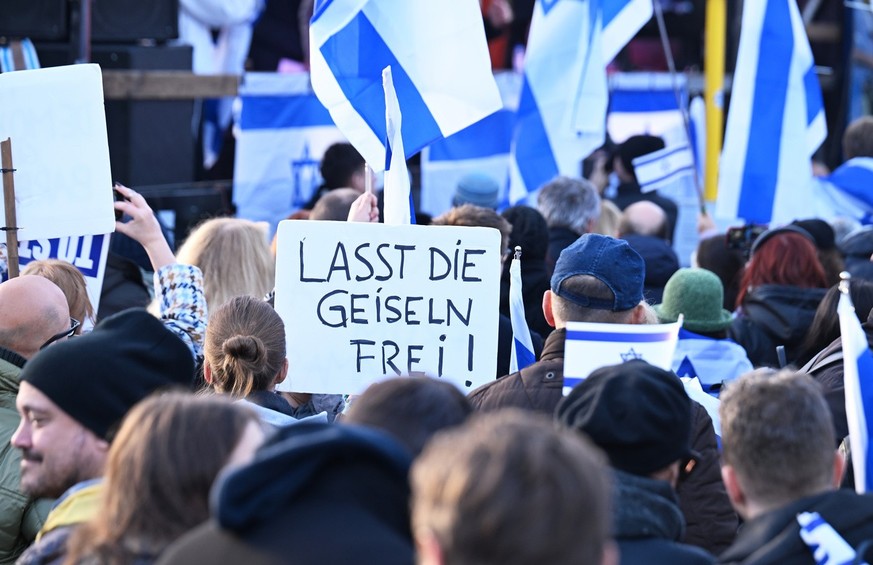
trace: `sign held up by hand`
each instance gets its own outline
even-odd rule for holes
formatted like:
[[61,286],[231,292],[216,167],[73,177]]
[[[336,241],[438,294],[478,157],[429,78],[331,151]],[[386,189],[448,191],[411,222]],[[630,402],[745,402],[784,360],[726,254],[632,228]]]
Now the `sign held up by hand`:
[[285,322],[289,375],[280,389],[299,392],[354,394],[361,392],[372,382],[393,376],[421,374],[449,380],[465,392],[492,379],[496,369],[500,264],[500,233],[493,228],[366,224],[319,221],[285,221],[279,224],[276,281],[276,310]]

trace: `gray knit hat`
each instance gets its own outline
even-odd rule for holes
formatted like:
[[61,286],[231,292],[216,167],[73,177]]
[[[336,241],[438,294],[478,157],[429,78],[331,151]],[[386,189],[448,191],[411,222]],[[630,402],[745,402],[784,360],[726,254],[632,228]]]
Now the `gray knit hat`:
[[726,329],[732,322],[732,314],[722,307],[724,290],[720,279],[709,270],[697,268],[683,268],[674,273],[665,285],[662,303],[654,306],[656,312],[660,321],[666,323],[676,322],[680,314],[684,315],[683,327],[692,332],[714,332]]

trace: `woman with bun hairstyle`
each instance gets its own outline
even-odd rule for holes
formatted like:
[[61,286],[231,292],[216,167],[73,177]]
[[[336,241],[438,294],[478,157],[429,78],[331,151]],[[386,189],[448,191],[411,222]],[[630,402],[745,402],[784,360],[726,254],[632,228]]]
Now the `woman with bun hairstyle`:
[[278,424],[289,421],[280,415],[295,417],[295,409],[281,396],[275,392],[275,387],[286,378],[288,367],[284,326],[280,317],[268,303],[250,296],[236,296],[228,300],[211,313],[206,332],[204,371],[204,379],[217,393],[230,395],[280,414],[273,414],[259,409],[259,413],[268,422]]
[[809,233],[797,226],[786,226],[762,233],[752,246],[751,257],[744,270],[737,299],[737,315],[729,329],[729,337],[744,347],[753,366],[781,367],[781,363],[777,353],[777,346],[785,346],[785,362],[794,364],[801,353],[801,344],[813,320],[818,306],[825,296],[827,284],[825,272],[819,261],[813,240]]

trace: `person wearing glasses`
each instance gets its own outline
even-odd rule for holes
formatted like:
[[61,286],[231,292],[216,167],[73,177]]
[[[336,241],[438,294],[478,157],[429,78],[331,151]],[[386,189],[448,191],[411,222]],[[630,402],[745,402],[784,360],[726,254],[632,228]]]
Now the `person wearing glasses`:
[[15,407],[15,400],[19,390],[20,374],[26,362],[44,347],[67,337],[75,331],[70,316],[66,298],[60,288],[46,278],[34,275],[17,277],[0,284],[0,443],[0,497],[5,501],[0,508],[0,562],[12,562],[34,540],[50,509],[50,501],[36,499],[19,490],[21,453],[9,445],[10,439],[20,420]]

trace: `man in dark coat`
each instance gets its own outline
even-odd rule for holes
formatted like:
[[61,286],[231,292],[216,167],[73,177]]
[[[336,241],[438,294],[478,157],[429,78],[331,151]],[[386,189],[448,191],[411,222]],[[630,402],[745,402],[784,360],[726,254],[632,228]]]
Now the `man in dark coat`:
[[[546,319],[555,329],[547,338],[538,362],[520,371],[481,386],[467,395],[475,409],[485,411],[514,407],[552,414],[562,397],[564,383],[563,372],[566,325],[569,321],[642,324],[646,319],[646,306],[642,303],[645,266],[641,257],[624,241],[597,234],[585,234],[561,253],[551,280],[551,289],[544,294],[543,309]],[[719,476],[717,444],[710,418],[699,404],[692,403],[694,449],[701,454],[696,470],[678,485],[680,504],[688,522],[687,539],[714,553],[728,546],[736,535],[737,519],[731,508]]]
[[815,513],[851,546],[857,549],[862,542],[873,539],[873,495],[858,495],[848,490],[836,490],[844,471],[844,460],[833,444],[834,430],[829,411],[818,384],[807,374],[763,369],[744,376],[729,385],[720,397],[723,455],[722,475],[733,505],[746,521],[734,544],[720,556],[720,563],[749,564],[811,565],[822,561],[814,558],[813,551],[801,537],[798,514]]
[[558,405],[555,415],[556,422],[585,434],[606,453],[613,471],[613,536],[619,546],[622,564],[654,563],[668,563],[676,565],[714,563],[714,557],[699,548],[681,543],[685,522],[674,490],[681,472],[696,456],[690,447],[691,419],[691,403],[680,380],[672,373],[653,366],[640,359],[598,369],[573,389]]

